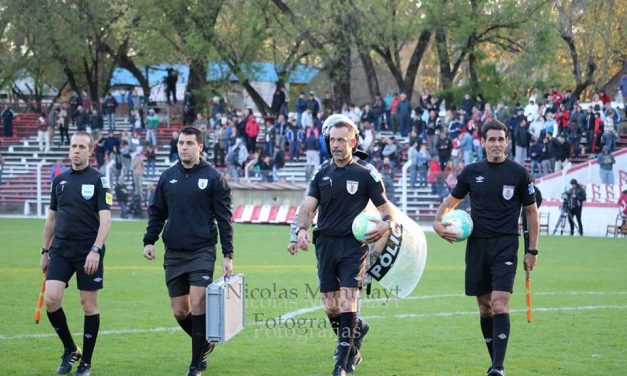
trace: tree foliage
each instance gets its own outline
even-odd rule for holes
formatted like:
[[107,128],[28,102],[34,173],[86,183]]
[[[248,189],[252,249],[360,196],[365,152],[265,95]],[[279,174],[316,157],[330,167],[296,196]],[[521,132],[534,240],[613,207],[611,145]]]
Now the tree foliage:
[[[0,36],[0,87],[10,90],[20,98],[40,101],[47,88],[86,90],[94,100],[107,92],[114,67],[127,68],[145,90],[151,90],[140,66],[182,63],[190,66],[189,88],[200,95],[227,90],[229,78],[211,84],[206,81],[208,60],[224,63],[263,113],[270,107],[255,89],[255,62],[268,61],[275,63],[281,87],[298,64],[309,64],[319,67],[330,79],[328,86],[340,102],[350,102],[352,73],[356,61],[364,67],[366,79],[363,86],[370,97],[379,92],[403,91],[410,96],[417,91],[417,82],[426,63],[434,79],[423,80],[446,97],[449,103],[461,91],[481,92],[489,97],[509,95],[514,101],[530,87],[566,86],[583,95],[592,87],[610,89],[627,69],[627,56],[625,52],[627,3],[623,1],[561,0],[419,0],[397,1],[340,0],[336,1],[264,0],[199,1],[169,0],[0,0],[0,21],[3,26]],[[25,92],[13,83],[20,77],[30,77],[32,84]],[[382,87],[381,73],[391,77],[392,87]]]

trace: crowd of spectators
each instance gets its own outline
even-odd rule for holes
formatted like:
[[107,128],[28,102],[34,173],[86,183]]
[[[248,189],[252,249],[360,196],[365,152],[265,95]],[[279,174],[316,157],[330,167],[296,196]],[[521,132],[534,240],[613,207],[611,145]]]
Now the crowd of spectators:
[[[485,157],[480,142],[481,127],[487,120],[496,119],[509,126],[511,133],[507,154],[521,165],[527,165],[534,178],[561,170],[571,158],[596,158],[603,171],[603,181],[609,181],[614,161],[610,154],[615,150],[622,117],[619,110],[611,107],[609,96],[602,92],[595,95],[591,103],[584,109],[567,89],[563,94],[554,87],[545,92],[534,90],[529,93],[526,103],[509,105],[501,100],[494,105],[480,95],[465,94],[459,103],[447,104],[440,98],[425,91],[410,101],[405,93],[397,93],[384,97],[377,95],[369,102],[358,106],[351,103],[338,103],[328,91],[321,100],[312,92],[300,92],[290,113],[286,89],[278,88],[272,97],[271,116],[257,117],[251,109],[242,110],[230,108],[224,98],[217,96],[212,99],[206,114],[196,110],[196,97],[187,91],[183,103],[183,123],[202,130],[206,158],[225,171],[229,180],[237,181],[245,174],[266,182],[279,182],[286,160],[305,161],[305,178],[309,179],[318,166],[329,157],[321,130],[324,121],[330,114],[341,113],[358,123],[360,148],[369,154],[368,160],[380,171],[392,197],[394,177],[406,159],[412,162],[409,172],[409,188],[429,188],[434,195],[446,197],[464,166]],[[178,160],[177,145],[178,134],[174,131],[170,140],[160,145],[158,137],[162,119],[157,107],[148,107],[148,102],[133,89],[118,97],[128,109],[129,130],[117,131],[115,117],[118,100],[110,92],[94,104],[87,92],[73,92],[69,98],[38,118],[38,138],[40,151],[48,151],[58,129],[61,144],[69,143],[69,128],[90,131],[95,141],[95,167],[102,169],[110,163],[113,189],[122,196],[146,196],[142,189],[144,177],[152,178],[158,175],[156,168],[157,151],[162,147],[167,151],[171,164]],[[170,103],[176,103],[176,72],[169,72],[166,84]],[[5,124],[11,121],[13,113],[5,107],[2,117]]]

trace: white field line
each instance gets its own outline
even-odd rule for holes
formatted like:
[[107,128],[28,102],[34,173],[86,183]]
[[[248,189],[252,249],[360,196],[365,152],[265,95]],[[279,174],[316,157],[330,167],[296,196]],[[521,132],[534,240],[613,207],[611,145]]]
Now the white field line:
[[[399,314],[391,316],[364,316],[365,319],[383,319],[396,318],[400,319],[409,318],[419,318],[442,317],[462,316],[469,315],[478,315],[478,311],[460,311],[458,312],[444,312],[420,314]],[[584,306],[562,307],[540,307],[532,309],[534,312],[577,311],[606,310],[616,310],[627,309],[627,305],[601,305],[599,306]],[[522,313],[528,311],[525,309],[511,309],[509,313]]]
[[[97,335],[133,334],[151,333],[158,332],[172,332],[182,330],[180,327],[156,327],[158,328],[135,329],[128,329],[110,330],[100,331]],[[5,335],[0,335],[0,341],[40,338],[56,337],[57,335],[54,333],[44,333],[42,334],[31,334]],[[77,337],[81,337],[83,333],[74,333],[73,336]]]
[[[572,291],[568,292],[534,292],[532,296],[570,295],[627,295],[627,291],[606,292],[592,291]],[[323,305],[317,305],[296,310],[281,315],[275,319],[278,323],[308,313],[314,312],[323,309]],[[424,295],[410,296],[402,300],[417,300],[428,299],[451,298],[467,297],[463,294],[436,294],[434,295]],[[391,300],[396,301],[400,301],[399,299],[393,298],[389,299],[385,298],[371,299],[366,298],[362,299],[362,304],[365,302],[369,303],[372,302],[385,302]]]
[[[472,315],[476,315],[478,311],[458,311],[456,312],[446,312],[387,315],[373,316],[363,316],[367,319],[414,318],[445,317]],[[627,305],[590,305],[586,306],[558,307],[537,307],[532,310],[535,312],[576,311],[607,310],[616,310],[627,309]],[[108,330],[100,331],[99,335],[142,334],[147,333],[170,332],[180,331],[182,328],[178,327],[163,327],[139,329],[126,329]],[[34,333],[32,334],[0,335],[0,341],[45,338],[56,337],[55,333]],[[597,292],[593,291],[583,292],[576,292],[539,292],[534,295],[627,295],[626,291],[608,292]],[[282,323],[288,320],[306,313],[314,312],[323,308],[322,306],[317,306],[300,309],[281,315],[274,320],[278,323]],[[466,297],[461,294],[442,294],[438,295],[425,295],[408,297],[404,300],[430,299],[456,297]],[[527,309],[515,309],[509,311],[513,313],[524,312]],[[371,301],[386,301],[386,299],[372,299]],[[80,337],[83,333],[74,333],[73,336]]]

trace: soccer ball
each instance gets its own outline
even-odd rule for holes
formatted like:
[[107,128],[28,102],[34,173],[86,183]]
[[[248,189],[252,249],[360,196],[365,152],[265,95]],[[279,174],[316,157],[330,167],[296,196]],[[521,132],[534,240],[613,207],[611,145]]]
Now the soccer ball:
[[442,218],[442,222],[449,222],[450,224],[447,228],[448,232],[452,232],[457,234],[456,242],[464,241],[469,237],[472,232],[473,228],[473,224],[472,220],[470,216],[466,211],[460,210],[453,210],[447,214]]
[[359,241],[363,243],[367,243],[365,234],[372,230],[376,227],[376,223],[371,221],[371,219],[381,219],[381,216],[377,214],[367,213],[362,212],[353,220],[352,227],[352,231],[355,238]]

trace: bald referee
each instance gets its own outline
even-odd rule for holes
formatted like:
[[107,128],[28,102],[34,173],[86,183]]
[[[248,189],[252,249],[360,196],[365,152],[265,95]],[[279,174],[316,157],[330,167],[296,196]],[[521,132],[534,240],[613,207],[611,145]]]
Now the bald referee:
[[444,240],[453,241],[457,236],[446,228],[451,224],[442,221],[442,217],[459,205],[467,194],[470,194],[471,213],[474,229],[466,244],[466,266],[465,289],[466,295],[476,296],[479,308],[481,329],[492,363],[486,374],[490,376],[505,376],[504,361],[510,333],[509,301],[512,294],[518,259],[518,221],[522,207],[527,219],[529,235],[529,244],[524,256],[524,269],[531,271],[537,262],[539,223],[533,183],[525,168],[507,158],[505,152],[508,143],[509,129],[499,121],[493,120],[485,123],[482,129],[482,137],[481,141],[487,152],[487,159],[466,166],[459,176],[457,184],[451,193],[438,208],[433,228]]
[[[50,209],[44,226],[40,265],[41,269],[46,273],[46,285],[45,298],[47,317],[65,347],[57,371],[58,375],[70,373],[73,363],[80,360],[75,376],[91,376],[91,361],[99,329],[100,319],[98,303],[98,290],[103,288],[103,260],[105,252],[105,242],[111,226],[110,204],[113,202],[108,180],[97,170],[89,166],[89,160],[94,151],[92,137],[88,132],[78,131],[71,137],[70,148],[71,169],[55,177],[52,183]],[[82,352],[74,342],[61,304],[65,289],[75,273],[84,315],[84,331]]]

